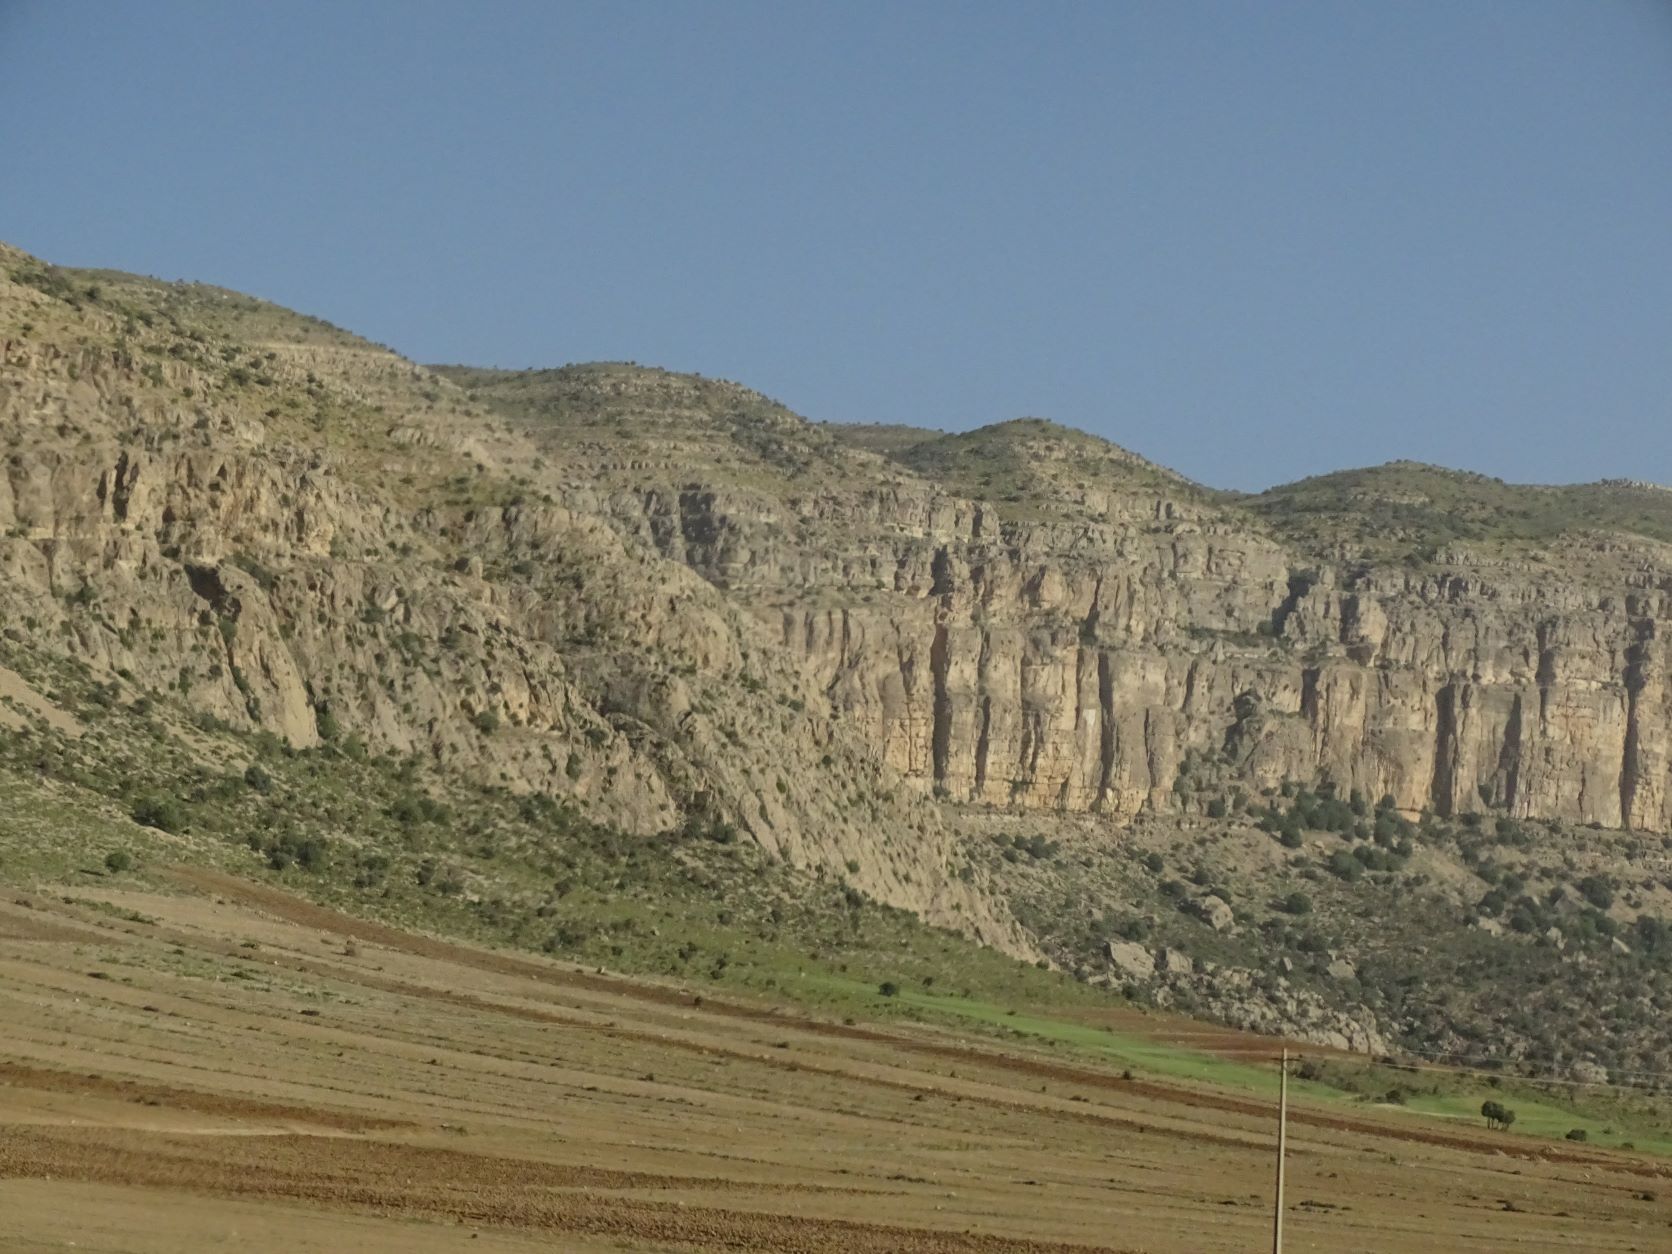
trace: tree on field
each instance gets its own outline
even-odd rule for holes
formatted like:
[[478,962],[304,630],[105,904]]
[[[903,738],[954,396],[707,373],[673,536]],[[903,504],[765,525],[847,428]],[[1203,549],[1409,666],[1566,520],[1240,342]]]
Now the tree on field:
[[1481,1113],[1489,1128],[1506,1129],[1512,1125],[1516,1118],[1515,1112],[1494,1099],[1488,1099],[1481,1105]]

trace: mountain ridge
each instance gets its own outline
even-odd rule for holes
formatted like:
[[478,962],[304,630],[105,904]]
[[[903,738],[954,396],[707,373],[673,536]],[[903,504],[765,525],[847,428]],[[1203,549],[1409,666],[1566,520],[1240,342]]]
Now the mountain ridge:
[[[267,743],[326,773],[369,759],[444,794],[470,783],[506,792],[482,813],[514,813],[516,858],[560,857],[534,828],[570,811],[628,839],[746,842],[767,859],[1027,959],[1249,1026],[1291,1028],[1332,1043],[1380,1049],[1388,1034],[1450,1048],[1504,1010],[1499,994],[1460,981],[1455,952],[1515,960],[1523,999],[1585,996],[1573,981],[1655,981],[1666,892],[1641,852],[1672,828],[1672,546],[1658,538],[1660,496],[1612,486],[1528,489],[1405,463],[1320,476],[1251,497],[1208,490],[1095,436],[1036,419],[947,434],[818,425],[744,386],[619,362],[521,372],[421,365],[317,320],[218,289],[51,268],[13,251],[0,255],[0,661],[48,700],[54,684],[89,708],[127,711],[71,746],[26,702],[0,702],[32,739],[18,748],[70,796],[96,778],[100,813],[167,814],[88,756],[154,754],[231,778]],[[542,918],[560,864],[516,863],[487,828],[449,851],[473,900],[510,918]],[[1615,1061],[1659,1058],[1636,1014],[1586,1028]],[[427,892],[425,804],[401,797],[401,856]],[[1454,1001],[1419,1005],[1397,983],[1419,957]],[[1328,923],[1299,924],[1270,902],[1325,897]],[[1578,880],[1601,876],[1631,888],[1581,907]],[[221,786],[209,779],[182,803],[207,815]],[[1560,1048],[1523,1025],[1516,1049]],[[1380,934],[1354,920],[1365,901],[1385,924]]]

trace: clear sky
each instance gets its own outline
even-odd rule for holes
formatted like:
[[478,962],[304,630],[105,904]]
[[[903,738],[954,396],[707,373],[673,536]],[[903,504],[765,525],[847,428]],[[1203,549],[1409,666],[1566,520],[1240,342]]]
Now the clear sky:
[[1329,469],[1409,456],[1531,482],[1630,475],[1672,483],[1672,0],[1133,3],[541,3],[335,0],[0,0],[0,237],[50,260],[217,282],[322,316],[420,359],[518,366],[623,358],[743,381],[813,417],[965,428],[1024,414],[1088,428],[1216,486],[1258,487]]

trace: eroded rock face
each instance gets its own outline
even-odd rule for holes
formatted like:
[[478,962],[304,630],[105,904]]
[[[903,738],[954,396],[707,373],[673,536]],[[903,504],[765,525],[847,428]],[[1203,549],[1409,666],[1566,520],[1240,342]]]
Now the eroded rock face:
[[1033,957],[992,888],[957,877],[956,803],[1128,817],[1201,807],[1192,765],[1211,758],[1224,783],[1250,790],[1320,777],[1410,810],[1479,811],[1672,831],[1672,698],[1664,624],[1672,598],[1672,551],[1651,541],[1577,535],[1534,557],[1457,548],[1420,565],[1332,564],[1301,555],[1254,517],[1126,456],[1105,456],[1075,485],[1088,446],[1035,424],[968,453],[994,482],[954,491],[923,464],[850,448],[761,398],[689,377],[611,368],[567,376],[527,413],[496,408],[491,381],[447,378],[358,341],[258,310],[224,333],[188,323],[218,302],[98,303],[0,279],[0,617],[30,641],[240,727],[310,747],[324,734],[360,736],[372,750],[418,755],[506,788],[563,794],[629,831],[653,832],[697,818],[729,823],[777,855],[842,876],[881,899]]
[[1264,520],[1105,443],[1046,423],[1017,422],[892,457],[839,441],[747,389],[648,370],[590,368],[513,377],[475,371],[466,381],[514,411],[535,418],[551,455],[567,462],[566,498],[705,578],[765,623],[876,758],[927,793],[977,805],[1129,816],[1190,806],[1177,786],[1192,757],[1227,755],[1245,788],[1319,779],[1445,816],[1483,810],[1655,831],[1672,830],[1672,696],[1664,624],[1672,601],[1672,547],[1642,537],[1572,531],[1541,549],[1453,546],[1413,563],[1324,560],[1278,539]]
[[[1125,815],[1175,808],[1180,769],[1189,755],[1228,752],[1252,787],[1324,777],[1412,811],[1503,813],[1657,831],[1672,830],[1672,695],[1665,624],[1672,608],[1672,551],[1650,541],[1566,541],[1545,561],[1500,562],[1459,550],[1439,569],[1318,569],[1252,528],[1231,526],[1182,501],[1125,502],[1121,522],[1076,527],[1003,521],[1001,506],[942,498],[927,485],[854,500],[797,502],[797,512],[739,499],[725,487],[684,496],[678,528],[656,520],[659,497],[617,502],[611,519],[643,530],[768,622],[880,759],[922,788],[961,802]],[[792,539],[809,531],[831,540],[815,552]]]
[[65,281],[19,282],[20,253],[0,250],[0,622],[21,641],[241,730],[274,734],[298,749],[352,736],[374,752],[419,756],[480,783],[570,798],[627,832],[656,833],[694,821],[728,824],[776,856],[837,874],[871,895],[1030,958],[1031,944],[990,898],[952,874],[953,839],[933,804],[900,781],[832,711],[767,629],[686,564],[670,562],[565,495],[529,439],[480,413],[443,379],[388,352],[235,295],[112,280],[101,298]]
[[1260,977],[1244,968],[1226,967],[1179,982],[1181,987],[1189,987],[1217,1020],[1249,1031],[1286,1035],[1332,1048],[1378,1056],[1389,1053],[1389,1044],[1371,1012],[1362,1007],[1342,1009],[1333,1007],[1316,994],[1281,982],[1275,989],[1260,988]]
[[1171,976],[1190,975],[1195,971],[1195,962],[1189,955],[1177,949],[1162,947],[1155,952],[1155,969],[1165,975]]

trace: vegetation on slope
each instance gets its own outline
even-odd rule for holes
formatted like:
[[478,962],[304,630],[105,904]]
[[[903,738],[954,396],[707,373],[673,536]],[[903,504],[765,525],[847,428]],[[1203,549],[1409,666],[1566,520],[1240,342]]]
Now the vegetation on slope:
[[109,874],[141,875],[172,862],[196,862],[279,881],[318,899],[392,924],[556,954],[617,969],[792,997],[801,1003],[892,1012],[902,1004],[881,993],[881,983],[993,1000],[1091,1004],[1101,998],[1063,976],[1037,969],[874,901],[842,877],[790,866],[765,852],[720,817],[693,816],[661,833],[636,837],[592,818],[563,798],[471,782],[412,757],[374,754],[354,733],[336,732],[317,748],[297,750],[268,734],[249,734],[120,678],[104,682],[74,660],[45,657],[0,639],[0,661],[82,723],[81,735],[65,734],[25,707],[0,705],[16,727],[0,727],[0,793],[10,818],[0,849],[0,877],[14,883],[95,881]]
[[[220,722],[130,680],[19,652],[12,662],[81,707],[94,731],[77,743],[40,731],[6,737],[5,789],[35,833],[6,854],[18,873],[127,874],[108,860],[195,857],[273,875],[368,913],[635,970],[726,982],[815,1001],[995,1019],[1024,996],[1057,1007],[1093,1004],[1104,994],[983,952],[873,904],[838,875],[791,870],[741,839],[727,817],[707,814],[638,841],[557,796],[485,786],[421,758],[383,756],[340,727],[317,749],[296,749]],[[137,438],[214,443],[191,415],[259,419],[285,457],[320,450],[362,490],[416,508],[450,548],[419,550],[403,529],[333,541],[332,554],[453,569],[462,561],[507,598],[540,599],[551,635],[578,656],[622,623],[570,634],[571,621],[610,616],[584,563],[519,536],[520,548],[492,548],[522,506],[559,486],[538,464],[520,479],[464,438],[491,435],[494,413],[516,417],[582,489],[644,486],[647,460],[678,484],[719,480],[783,499],[819,490],[876,491],[879,453],[900,479],[998,503],[1008,518],[1082,521],[1174,501],[1234,523],[1237,507],[1099,439],[1032,419],[953,436],[866,432],[849,441],[735,385],[612,364],[542,372],[426,371],[326,325],[217,289],[50,268],[7,254],[12,277],[54,301],[26,334],[59,347],[110,350],[138,380],[132,393],[179,416],[177,431],[136,418]],[[1665,950],[1635,905],[1597,906],[1578,867],[1555,870],[1519,845],[1526,831],[1427,822],[1378,840],[1381,813],[1305,790],[1283,799],[1224,796],[1205,846],[1156,870],[1107,840],[1066,876],[1042,875],[1054,837],[975,850],[969,866],[1000,886],[1058,961],[1090,978],[1110,936],[1183,948],[1195,962],[1273,969],[1340,1007],[1369,1006],[1417,1047],[1510,1054],[1547,1067],[1596,1066],[1619,1078],[1668,1063],[1654,1033],[1667,1004]],[[1309,551],[1423,559],[1454,543],[1542,541],[1596,526],[1667,539],[1663,494],[1636,488],[1521,489],[1419,466],[1313,479],[1245,502],[1258,518]],[[735,749],[779,711],[807,712],[787,664],[734,675],[755,700],[722,726]],[[355,631],[420,673],[430,641],[385,621],[382,603],[358,606]],[[97,587],[68,582],[60,595],[86,597],[64,635],[119,640],[128,627],[98,620]],[[622,652],[594,663],[621,702],[630,681],[663,682],[674,669],[655,659],[640,676]],[[1225,936],[1177,907],[1210,888],[1230,901],[1240,930]],[[1240,837],[1282,850],[1268,874],[1221,863]],[[1224,1016],[1210,989],[1184,985],[1173,1004]],[[869,822],[880,814],[878,794],[859,786],[843,804]],[[484,707],[468,714],[474,733],[492,738],[500,715]],[[1330,974],[1331,950],[1351,956],[1352,976]],[[813,771],[773,781],[787,798]],[[620,718],[627,735],[651,735],[648,721]],[[1471,924],[1478,916],[1506,928],[1503,937]],[[349,683],[394,683],[368,669]],[[476,518],[485,503],[513,513]]]
[[[1060,1050],[1140,1073],[1269,1094],[1274,1082],[1270,1068],[1233,1061],[1144,1032],[1141,1017],[1107,1027],[1102,1019],[1127,997],[1068,975],[1020,963],[872,901],[838,878],[810,875],[770,859],[723,824],[694,822],[657,836],[636,838],[590,821],[562,800],[469,785],[406,759],[371,755],[352,737],[298,752],[267,736],[250,736],[118,682],[100,682],[76,665],[9,648],[3,659],[85,729],[72,736],[35,716],[0,734],[0,797],[10,818],[0,848],[0,881],[76,895],[76,885],[143,883],[172,892],[167,867],[179,862],[214,865],[392,925],[538,951],[600,968],[672,979],[699,992],[744,993],[853,1020],[918,1019]],[[1580,1128],[1593,1143],[1653,1149],[1672,1142],[1672,1128],[1658,1102],[1595,1091],[1576,1094],[1507,1076],[1489,1079],[1343,1059],[1303,1063],[1297,1091],[1320,1101],[1389,1103],[1430,1114],[1466,1115],[1486,1092],[1508,1100],[1521,1114],[1518,1132],[1555,1137]],[[1045,863],[1067,854],[1031,840],[1023,856]]]
[[647,478],[665,477],[675,485],[720,480],[733,486],[791,496],[839,489],[862,490],[874,487],[876,467],[853,460],[826,427],[816,426],[760,393],[734,383],[625,363],[593,363],[550,369],[510,371],[446,365],[434,367],[435,373],[457,385],[470,399],[520,423],[571,471],[584,471],[587,483],[642,485]]
[[1337,559],[1430,562],[1454,546],[1476,544],[1546,545],[1555,540],[1588,532],[1615,532],[1672,543],[1672,490],[1646,485],[1611,483],[1552,486],[1515,485],[1484,476],[1409,462],[1394,462],[1383,466],[1332,473],[1273,488],[1243,502],[1279,535],[1311,553]]
[[[1481,817],[1408,819],[1381,802],[1293,785],[1261,797],[1203,787],[1204,807],[1220,819],[1141,822],[1128,841],[1113,847],[1066,826],[1054,842],[1020,834],[1016,821],[991,820],[989,837],[972,842],[972,856],[991,869],[1002,866],[1019,917],[1055,960],[1086,978],[1108,982],[1133,997],[1219,1020],[1267,1027],[1273,1008],[1303,1002],[1275,1019],[1305,1015],[1308,1002],[1354,1017],[1369,1012],[1395,1048],[1419,1058],[1470,1059],[1503,1071],[1631,1084],[1672,1075],[1672,1046],[1661,1029],[1672,1005],[1672,878],[1662,870],[1672,839]],[[1110,940],[1186,956],[1182,976],[1157,980],[1135,977],[1105,956]],[[1215,926],[1199,905],[1213,897],[1231,907]]]
[[892,429],[884,439],[875,428],[858,428],[842,437],[858,446],[871,447],[950,492],[976,500],[997,502],[1004,517],[1081,520],[1106,516],[1112,504],[1128,496],[1157,497],[1198,507],[1210,505],[1214,494],[1171,471],[1096,436],[1043,419],[1025,417],[955,434],[922,433],[924,438],[909,443]]

